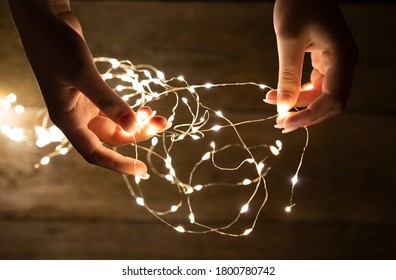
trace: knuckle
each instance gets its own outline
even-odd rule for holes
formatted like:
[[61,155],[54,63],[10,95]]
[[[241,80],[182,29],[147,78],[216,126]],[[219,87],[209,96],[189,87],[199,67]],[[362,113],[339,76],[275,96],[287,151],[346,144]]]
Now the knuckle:
[[283,82],[287,84],[294,84],[299,83],[299,77],[294,71],[288,70],[284,70],[280,72],[280,78],[282,81]]
[[95,165],[100,165],[98,164],[99,162],[100,152],[100,148],[97,148],[92,151],[88,153],[83,153],[82,155],[85,160],[90,164]]
[[117,123],[119,123],[122,118],[126,115],[130,113],[128,105],[126,105],[123,103],[119,102],[116,98],[111,96],[106,95],[97,98],[94,103],[99,109],[101,111],[108,117]]
[[106,96],[101,96],[103,97],[99,97],[95,102],[96,106],[106,115],[114,120],[119,120],[124,114],[124,113],[120,108],[119,106],[115,106],[114,101],[109,98]]
[[279,74],[279,88],[290,92],[297,92],[299,91],[300,83],[300,79],[299,75],[294,72],[296,71],[288,70],[282,70]]

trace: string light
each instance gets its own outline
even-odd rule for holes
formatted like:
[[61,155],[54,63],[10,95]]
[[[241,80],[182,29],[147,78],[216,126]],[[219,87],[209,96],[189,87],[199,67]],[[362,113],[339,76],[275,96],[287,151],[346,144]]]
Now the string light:
[[14,127],[7,123],[7,117],[11,114],[15,113],[19,115],[24,113],[25,109],[21,104],[16,104],[17,100],[17,96],[13,93],[9,93],[6,97],[0,97],[0,132],[11,140],[13,141],[20,142],[24,140],[25,134],[24,130],[20,127]]
[[[145,198],[146,187],[150,184],[149,175],[143,177],[122,175],[127,186],[136,203],[164,223],[180,233],[204,233],[213,232],[230,236],[245,236],[251,233],[268,198],[268,191],[265,177],[271,168],[266,161],[279,155],[284,145],[278,138],[273,143],[248,146],[240,133],[240,129],[249,124],[262,123],[273,119],[280,115],[287,114],[287,109],[282,107],[278,114],[260,119],[232,122],[223,111],[213,109],[201,102],[199,92],[202,88],[207,92],[220,87],[252,86],[262,91],[271,87],[253,82],[193,85],[189,85],[182,75],[175,78],[167,78],[163,72],[150,65],[134,65],[130,61],[102,57],[94,59],[100,69],[104,69],[101,73],[103,79],[136,111],[139,107],[147,105],[157,109],[156,102],[172,101],[172,105],[167,104],[168,113],[163,114],[173,126],[167,130],[159,133],[154,126],[147,126],[147,121],[150,117],[143,111],[137,114],[138,126],[145,127],[148,134],[153,136],[151,140],[145,143],[130,143],[133,158],[140,158],[144,155],[150,173],[155,175],[156,180],[163,180],[161,184],[169,184],[177,190],[178,200],[170,204],[168,209],[155,210]],[[205,224],[197,218],[193,201],[197,194],[216,187],[242,187],[247,196],[246,201],[239,206],[235,216],[230,218],[225,224],[215,227]],[[72,147],[60,130],[50,123],[47,111],[43,108],[38,115],[38,121],[34,130],[36,146],[41,148],[54,143],[56,146],[52,152],[41,158],[40,163],[34,164],[36,168],[49,164],[53,157],[66,155]],[[198,157],[196,162],[191,164],[191,170],[187,171],[173,161],[173,155],[178,153],[177,147],[190,141],[197,142],[202,153]],[[247,167],[250,175],[235,181],[225,182],[211,182],[209,177],[203,181],[199,171],[205,166],[210,166],[221,172],[245,173]],[[308,141],[308,131],[305,127],[306,141],[302,149],[299,164],[292,178],[290,204],[284,209],[287,213],[294,206],[293,199],[294,191]],[[23,114],[25,110],[13,105],[16,101],[16,95],[10,95],[0,100],[0,106],[4,111],[14,108],[15,114]],[[229,153],[237,149],[245,157],[234,164],[224,165],[220,159],[222,155]],[[17,141],[18,137],[9,137],[12,133],[24,136],[24,130],[15,131],[3,123],[0,130],[11,139]],[[244,220],[251,219],[250,226],[243,230],[238,229],[233,232],[233,227],[240,219],[243,213]],[[176,212],[187,220],[176,226],[167,216]],[[226,144],[220,141],[223,131],[234,134],[233,142]],[[266,155],[258,157],[253,153],[257,150],[264,151]],[[206,146],[202,143],[203,138],[211,143]]]

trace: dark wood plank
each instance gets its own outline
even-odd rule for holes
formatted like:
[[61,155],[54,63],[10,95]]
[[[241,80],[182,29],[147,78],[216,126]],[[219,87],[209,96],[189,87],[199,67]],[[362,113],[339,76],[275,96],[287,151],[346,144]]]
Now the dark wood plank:
[[146,224],[123,222],[86,221],[75,222],[49,221],[44,222],[27,220],[23,222],[0,221],[1,230],[0,235],[0,259],[155,259],[395,259],[395,253],[393,249],[396,245],[394,238],[396,231],[395,227],[366,227],[339,225],[280,224],[272,223],[259,225],[255,233],[246,238],[238,239],[211,234],[207,235],[183,235],[158,224]]

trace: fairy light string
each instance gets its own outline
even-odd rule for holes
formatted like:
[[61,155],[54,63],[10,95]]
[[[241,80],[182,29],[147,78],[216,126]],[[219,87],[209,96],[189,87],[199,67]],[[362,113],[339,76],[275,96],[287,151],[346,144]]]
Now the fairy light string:
[[[213,88],[225,88],[245,86],[255,87],[261,90],[269,90],[268,86],[254,82],[190,85],[183,76],[166,78],[164,73],[153,66],[144,64],[136,65],[127,60],[119,60],[112,58],[100,57],[95,59],[103,79],[135,110],[142,106],[149,106],[153,108],[166,107],[166,113],[161,113],[173,125],[168,129],[159,133],[154,127],[147,127],[147,133],[154,136],[145,143],[130,143],[132,156],[147,163],[151,179],[122,175],[126,185],[135,202],[168,226],[181,233],[204,233],[213,232],[224,235],[237,237],[251,234],[268,199],[268,191],[266,177],[271,168],[268,162],[269,158],[277,157],[282,152],[283,144],[279,139],[273,143],[248,146],[240,131],[245,125],[260,124],[276,118],[276,114],[265,118],[233,122],[222,112],[204,104],[201,100],[202,91],[207,91]],[[247,194],[244,203],[236,207],[236,214],[223,225],[212,226],[205,223],[196,212],[195,195],[216,187],[224,187],[230,190],[241,187]],[[51,158],[66,154],[73,148],[59,129],[50,123],[47,110],[42,108],[37,115],[34,143],[41,148],[55,143],[55,149],[35,164],[36,169],[50,163]],[[172,185],[178,198],[166,209],[156,209],[146,199],[146,190],[148,185],[152,188],[161,187],[150,185],[153,177],[161,184]],[[176,146],[194,142],[203,152],[192,165],[191,169],[186,171],[186,167],[174,162],[174,156],[181,152]],[[222,182],[202,180],[201,168],[208,165],[219,172],[242,172],[248,168],[248,176],[241,179]],[[294,193],[309,138],[308,129],[305,128],[306,136],[297,167],[291,180],[291,193],[289,203],[285,208],[285,212],[290,212],[294,206]],[[0,100],[0,110],[7,111],[13,110],[18,114],[23,114],[24,108],[16,104],[16,94],[11,94]],[[12,128],[0,120],[1,132],[13,141],[23,141],[25,134],[23,128]],[[244,157],[235,162],[226,164],[219,159],[222,155],[236,151]],[[249,227],[235,230],[234,226],[243,217],[245,222],[248,211],[255,211],[250,218]],[[232,143],[224,144],[218,139],[223,131],[227,131],[227,135],[232,134]],[[169,215],[180,212],[179,220],[186,220],[177,224]],[[261,156],[257,158],[254,151],[261,151]],[[214,132],[218,137],[210,138]],[[209,144],[200,141],[205,139]],[[113,149],[119,152],[119,147]]]

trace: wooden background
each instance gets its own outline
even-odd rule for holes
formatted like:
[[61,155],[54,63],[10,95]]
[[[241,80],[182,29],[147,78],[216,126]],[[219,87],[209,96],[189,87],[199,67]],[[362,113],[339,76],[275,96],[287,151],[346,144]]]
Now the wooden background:
[[[283,211],[288,198],[289,169],[294,163],[287,160],[287,154],[281,160],[272,180],[268,205],[264,210],[253,233],[245,238],[231,238],[214,234],[200,235],[182,235],[165,226],[133,202],[119,175],[87,164],[74,152],[66,157],[53,160],[46,168],[34,170],[32,166],[45,152],[25,144],[13,143],[0,136],[0,259],[394,259],[396,255],[396,214],[394,209],[396,192],[395,135],[395,100],[394,79],[396,62],[394,21],[396,3],[341,3],[342,9],[358,44],[360,53],[352,91],[346,111],[343,115],[311,128],[311,143],[306,155],[296,196],[297,205],[290,216]],[[272,2],[120,1],[73,1],[73,9],[80,19],[88,42],[95,56],[106,56],[129,59],[137,63],[149,63],[161,69],[169,76],[183,75],[192,83],[243,81],[257,81],[277,86],[277,55],[272,23]],[[20,102],[35,110],[44,104],[20,44],[6,5],[0,1],[0,95],[17,92]],[[228,108],[232,115],[255,118],[272,109],[254,97],[241,94],[226,94],[211,102]],[[211,222],[213,212],[221,221],[227,218],[221,202],[203,203],[203,218]],[[301,145],[302,131],[284,138],[291,150],[297,151]],[[253,131],[250,137],[260,139],[266,132],[276,137],[283,137],[277,130]],[[230,191],[222,199],[232,199],[234,194]]]

